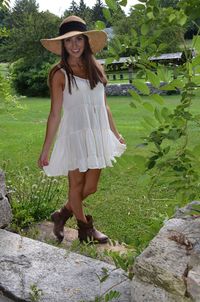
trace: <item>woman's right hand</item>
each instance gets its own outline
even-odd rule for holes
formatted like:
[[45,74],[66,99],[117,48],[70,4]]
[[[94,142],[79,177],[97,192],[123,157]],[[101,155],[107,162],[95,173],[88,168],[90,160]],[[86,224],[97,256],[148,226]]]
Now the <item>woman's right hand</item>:
[[41,154],[38,160],[38,164],[39,168],[43,168],[44,166],[48,166],[49,163],[48,158],[48,154],[42,153]]

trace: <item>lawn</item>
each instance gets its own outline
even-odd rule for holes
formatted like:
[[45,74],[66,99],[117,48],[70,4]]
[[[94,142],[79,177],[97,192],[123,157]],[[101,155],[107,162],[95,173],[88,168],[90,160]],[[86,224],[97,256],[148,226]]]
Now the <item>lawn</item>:
[[[120,133],[125,137],[127,144],[127,150],[123,156],[117,160],[113,168],[103,169],[98,192],[86,200],[86,212],[93,215],[96,222],[96,226],[106,233],[110,238],[124,242],[140,249],[143,249],[158,231],[164,220],[173,214],[176,207],[183,205],[186,201],[179,205],[175,200],[173,196],[165,186],[158,188],[154,193],[153,197],[150,201],[147,196],[148,187],[141,181],[142,170],[136,165],[135,160],[136,156],[141,154],[145,155],[147,151],[136,147],[142,142],[141,138],[147,131],[141,123],[143,114],[151,117],[152,113],[148,113],[143,109],[135,109],[130,106],[131,97],[109,97],[108,100],[116,123]],[[5,169],[7,181],[15,182],[15,177],[23,171],[26,166],[29,168],[30,172],[24,175],[26,182],[31,175],[33,182],[38,179],[40,171],[37,167],[37,161],[41,148],[45,131],[46,121],[50,104],[49,99],[30,98],[26,98],[22,100],[23,110],[13,111],[14,117],[6,113],[1,115],[0,124],[0,165]],[[173,108],[177,102],[178,96],[165,96],[166,105],[170,108]],[[199,96],[193,101],[193,110],[200,113]],[[66,194],[63,189],[58,196],[60,206],[64,202]],[[195,127],[190,130],[194,133],[191,143],[194,145],[199,129]],[[58,177],[58,180],[64,188],[66,182],[65,177]],[[75,219],[69,224],[74,227]]]

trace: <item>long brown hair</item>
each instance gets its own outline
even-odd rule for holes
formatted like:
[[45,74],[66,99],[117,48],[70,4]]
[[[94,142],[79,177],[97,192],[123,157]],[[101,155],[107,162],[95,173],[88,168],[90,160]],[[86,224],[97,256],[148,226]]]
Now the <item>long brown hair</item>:
[[[104,84],[104,87],[107,83],[107,79],[102,66],[101,65],[95,58],[91,50],[87,35],[83,35],[85,41],[85,45],[84,50],[82,55],[82,59],[86,73],[87,79],[88,79],[90,84],[90,88],[92,89],[100,82]],[[68,87],[70,95],[71,93],[71,87],[73,83],[77,86],[73,71],[68,63],[68,57],[69,55],[65,48],[64,44],[64,40],[61,40],[62,51],[60,64],[57,64],[53,66],[49,73],[48,79],[48,83],[51,91],[51,85],[53,77],[56,72],[62,68],[66,71],[67,76],[68,80]]]

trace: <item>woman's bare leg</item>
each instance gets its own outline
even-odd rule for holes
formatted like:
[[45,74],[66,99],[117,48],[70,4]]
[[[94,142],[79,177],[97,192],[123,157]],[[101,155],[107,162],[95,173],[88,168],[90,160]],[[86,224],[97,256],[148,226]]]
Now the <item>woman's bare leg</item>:
[[87,222],[86,218],[83,211],[83,205],[82,201],[88,196],[96,192],[100,175],[101,171],[100,169],[89,169],[88,171],[84,172],[79,172],[79,170],[71,171],[70,170],[68,178],[69,180],[69,196],[68,201],[66,205],[66,208],[74,213],[74,214],[78,220],[82,220],[83,222]]
[[68,177],[69,183],[68,202],[66,206],[71,209],[77,219],[87,223],[87,220],[84,214],[83,210],[82,201],[83,199],[82,194],[84,186],[85,180],[85,172],[81,172],[77,169],[78,170],[70,171],[69,170]]

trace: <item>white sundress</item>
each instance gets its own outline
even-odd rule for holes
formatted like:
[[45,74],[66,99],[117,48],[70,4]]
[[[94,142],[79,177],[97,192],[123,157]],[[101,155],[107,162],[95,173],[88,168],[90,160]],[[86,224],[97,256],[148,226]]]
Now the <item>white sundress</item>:
[[49,176],[55,176],[68,175],[69,171],[77,169],[81,172],[85,172],[89,169],[99,169],[107,167],[107,166],[112,167],[112,161],[116,162],[115,157],[120,157],[126,148],[126,144],[121,144],[110,128],[104,97],[104,86],[100,81],[93,90],[90,87],[89,80],[74,76],[78,87],[72,83],[72,94],[69,95],[66,72],[62,69],[65,75],[65,88],[63,92],[63,113],[56,138],[48,166],[43,167],[45,173]]

